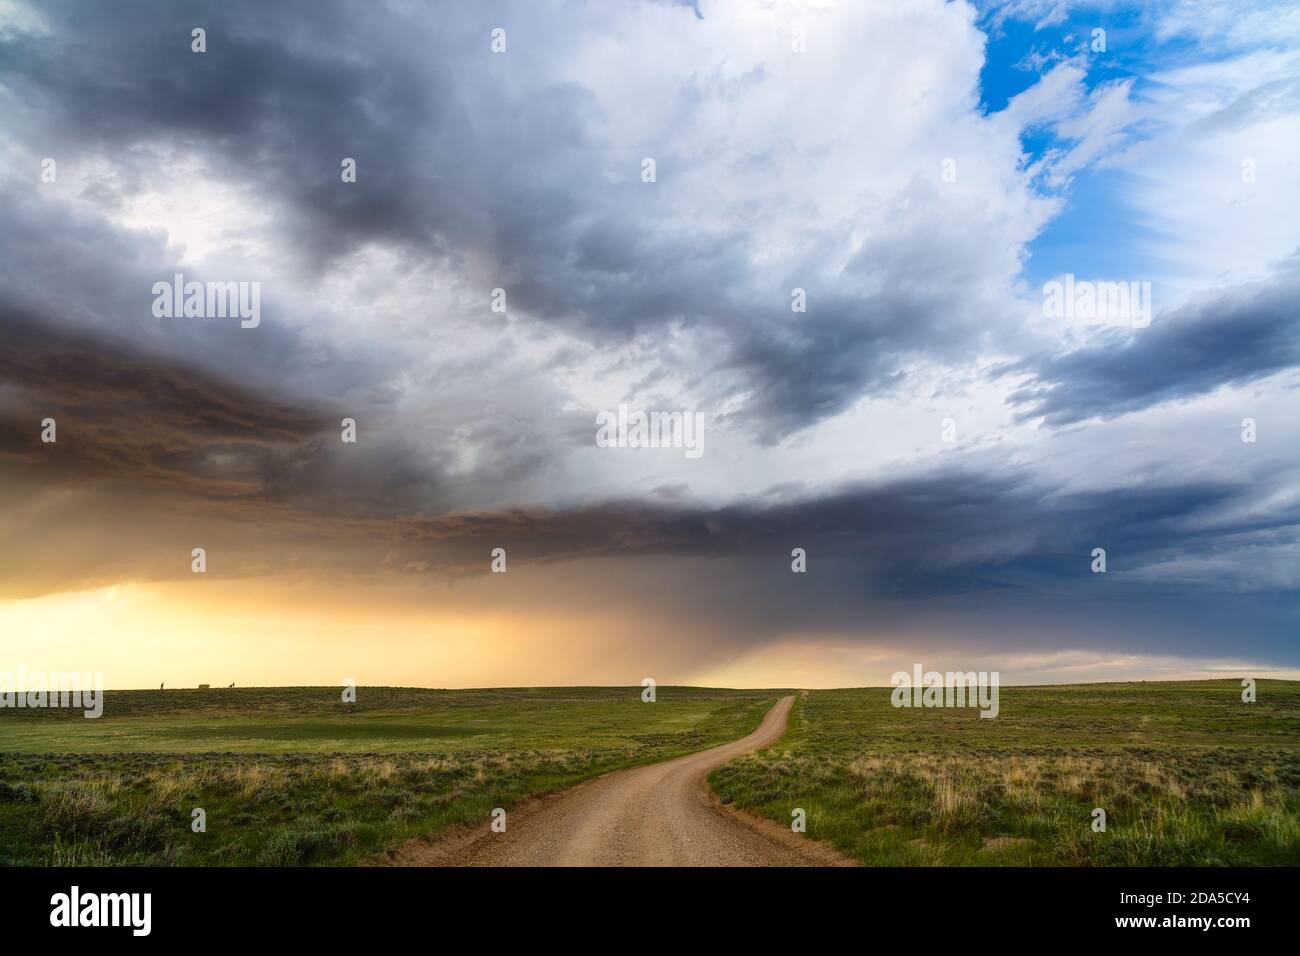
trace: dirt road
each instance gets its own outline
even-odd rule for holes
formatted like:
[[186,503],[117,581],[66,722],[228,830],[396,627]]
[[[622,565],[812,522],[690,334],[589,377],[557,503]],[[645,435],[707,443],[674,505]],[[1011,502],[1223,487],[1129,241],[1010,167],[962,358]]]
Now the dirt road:
[[490,828],[429,844],[411,844],[399,850],[391,862],[402,865],[487,866],[799,866],[844,864],[849,861],[825,847],[774,823],[736,815],[718,806],[707,785],[708,774],[722,764],[749,751],[772,745],[783,735],[794,697],[783,698],[769,711],[754,732],[737,741],[653,765],[619,771],[531,803],[509,814],[506,833],[491,833]]

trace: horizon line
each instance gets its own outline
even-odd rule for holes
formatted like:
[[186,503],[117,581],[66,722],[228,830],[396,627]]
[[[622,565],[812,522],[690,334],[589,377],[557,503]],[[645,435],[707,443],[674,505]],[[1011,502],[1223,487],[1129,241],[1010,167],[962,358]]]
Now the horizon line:
[[[356,684],[356,688],[406,690],[459,691],[582,689],[644,689],[642,684],[514,684],[467,686],[463,687],[377,684]],[[999,683],[999,687],[1029,689],[1038,688],[1102,686],[1129,684],[1183,684],[1213,682],[1238,682],[1251,675],[1240,677],[1218,677],[1064,682],[1060,683]],[[321,688],[334,689],[347,685],[337,684],[270,685],[248,684],[234,686],[224,685],[204,687],[192,686],[178,686],[170,688],[131,687],[101,688],[105,692],[143,692],[244,690],[251,689],[277,690]],[[761,687],[737,687],[667,683],[655,685],[659,689],[669,688],[724,691],[818,691],[895,689],[897,685],[848,685],[832,687],[767,686]],[[1287,683],[1300,683],[1300,677],[1254,677],[1260,681],[1266,680]]]

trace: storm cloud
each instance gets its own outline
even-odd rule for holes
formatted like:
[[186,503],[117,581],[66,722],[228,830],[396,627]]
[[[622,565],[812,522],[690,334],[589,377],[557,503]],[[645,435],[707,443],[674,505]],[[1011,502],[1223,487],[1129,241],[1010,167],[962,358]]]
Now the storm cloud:
[[1004,372],[1030,374],[1030,383],[1011,394],[1009,400],[1023,417],[1041,417],[1048,425],[1066,425],[1090,418],[1108,418],[1160,404],[1205,394],[1225,385],[1249,383],[1300,364],[1300,255],[1287,259],[1268,281],[1228,289],[1159,316],[1148,329],[1130,333],[1111,333],[1105,341],[1062,354],[1039,354],[1008,367]]
[[[1186,47],[1151,54],[1148,74],[1117,79],[1047,24],[1012,62],[995,62],[1008,16],[942,0],[818,9],[780,3],[483,3],[444,9],[394,3],[172,4],[134,0],[109,6],[66,2],[0,6],[0,532],[0,596],[15,601],[133,583],[194,584],[187,556],[201,542],[215,579],[324,595],[345,584],[435,607],[621,615],[643,643],[659,613],[718,662],[763,642],[929,642],[1053,653],[1121,649],[1224,658],[1229,642],[1256,661],[1291,666],[1300,570],[1300,425],[1293,416],[1300,361],[1300,269],[1295,236],[1275,223],[1296,189],[1284,170],[1298,102],[1276,63],[1235,47],[1188,64]],[[1165,293],[1149,327],[1077,332],[1042,322],[1035,256],[1108,281],[1121,246]],[[262,323],[153,314],[151,289],[178,276],[260,284]],[[620,405],[700,415],[705,454],[597,444],[595,416]],[[510,575],[488,577],[495,548],[509,554]],[[1259,157],[1258,182],[1240,174],[1240,156]],[[44,419],[57,421],[58,442],[41,441]],[[341,441],[342,420],[357,422],[357,442]],[[1120,169],[1124,189],[1097,185]],[[1215,228],[1178,226],[1194,214]]]

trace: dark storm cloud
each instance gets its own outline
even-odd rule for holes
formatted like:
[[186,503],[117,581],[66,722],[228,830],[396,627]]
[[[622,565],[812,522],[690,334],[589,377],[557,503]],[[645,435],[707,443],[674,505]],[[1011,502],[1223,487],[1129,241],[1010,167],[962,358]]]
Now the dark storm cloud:
[[[603,172],[585,137],[590,97],[571,85],[508,91],[482,55],[492,21],[489,9],[436,24],[376,12],[372,4],[314,3],[308,18],[297,5],[229,4],[203,12],[209,52],[196,56],[188,44],[196,15],[183,6],[144,2],[114,9],[57,4],[45,13],[55,24],[48,37],[14,33],[0,40],[3,82],[42,128],[60,138],[68,151],[109,150],[126,165],[146,164],[171,148],[196,148],[220,174],[257,185],[263,198],[290,216],[282,225],[309,269],[325,269],[336,256],[378,239],[405,245],[430,256],[488,255],[526,288],[564,258],[552,230],[572,228],[580,196]],[[361,173],[350,189],[338,189],[342,157],[355,157]],[[626,229],[606,220],[604,240],[629,241]],[[549,260],[532,264],[531,257],[545,250]]]
[[[849,561],[876,567],[875,579],[898,596],[916,597],[965,590],[1040,586],[1087,579],[1092,548],[1105,545],[1117,570],[1134,569],[1154,554],[1203,553],[1234,537],[1300,522],[1300,512],[1207,525],[1206,520],[1252,493],[1245,485],[1201,483],[1058,495],[1027,479],[948,471],[841,489],[823,496],[775,504],[753,502],[712,509],[616,502],[562,511],[519,509],[412,520],[407,529],[413,542],[445,542],[459,560],[463,548],[473,569],[492,546],[504,546],[521,561],[549,561],[606,555],[668,555],[773,560],[788,568],[790,549],[802,546],[819,561]],[[462,570],[449,561],[445,570]]]
[[[254,392],[155,354],[10,312],[0,315],[0,471],[9,494],[0,504],[0,523],[21,546],[0,550],[0,592],[14,598],[136,580],[184,580],[191,547],[203,544],[217,576],[266,579],[303,574],[312,582],[382,580],[413,586],[481,580],[494,548],[506,548],[514,578],[534,566],[546,575],[492,600],[526,610],[528,601],[615,602],[630,613],[682,615],[711,630],[714,647],[738,650],[793,632],[916,633],[951,615],[948,632],[990,635],[999,626],[1027,628],[1025,614],[1049,622],[1067,608],[1073,628],[1103,628],[1094,645],[1143,619],[1142,649],[1154,650],[1157,630],[1181,627],[1179,650],[1216,651],[1192,625],[1214,618],[1261,630],[1253,644],[1270,652],[1291,611],[1276,602],[1277,587],[1242,590],[1251,562],[1294,548],[1300,505],[1260,514],[1249,506],[1275,475],[1240,484],[1196,482],[1061,495],[1029,476],[948,470],[810,494],[794,486],[728,506],[705,508],[677,500],[669,486],[658,503],[611,501],[573,509],[512,508],[464,513],[440,505],[445,480],[437,466],[394,439],[341,445],[334,411]],[[41,417],[58,421],[58,444],[39,442]],[[1167,584],[1144,573],[1154,565],[1187,569]],[[1091,574],[1092,548],[1108,549],[1108,575]],[[791,573],[791,549],[806,549],[809,573]],[[1188,574],[1200,596],[1188,603]]]
[[[81,481],[115,477],[152,484],[177,485],[197,493],[236,493],[250,481],[263,479],[276,450],[312,441],[327,425],[323,418],[286,403],[277,403],[192,368],[179,367],[160,357],[143,354],[119,340],[92,337],[0,306],[0,415],[0,454],[8,460],[46,469],[52,477],[62,474]],[[41,442],[41,419],[55,418],[59,440],[49,444]]]
[[[8,313],[0,323],[0,380],[7,382],[0,411],[0,453],[8,466],[78,486],[115,479],[143,493],[160,489],[255,512],[260,519],[313,529],[345,553],[359,539],[392,548],[392,564],[451,574],[477,568],[493,547],[507,547],[516,562],[550,562],[601,556],[781,557],[802,546],[822,560],[851,560],[874,565],[877,579],[908,595],[1049,583],[1078,577],[1092,547],[1104,542],[1121,566],[1136,556],[1209,547],[1214,540],[1300,520],[1300,515],[1270,515],[1267,523],[1220,525],[1206,519],[1244,494],[1243,488],[1200,483],[1061,496],[1048,493],[1025,477],[946,471],[809,497],[757,501],[710,509],[667,503],[614,502],[566,510],[519,508],[485,512],[449,512],[438,507],[440,480],[435,462],[421,461],[399,443],[344,446],[337,433],[337,410],[303,407],[256,394],[190,368]],[[39,422],[48,415],[59,423],[58,445],[41,444]]]
[[[422,460],[403,443],[368,434],[369,456],[349,455],[341,439],[342,414],[336,408],[312,406],[259,393],[160,354],[143,352],[134,343],[52,323],[0,306],[0,460],[11,476],[39,477],[43,486],[92,486],[105,481],[130,486],[140,492],[172,492],[202,501],[222,499],[344,514],[395,511],[438,499],[441,487],[437,462]],[[43,443],[41,421],[48,417],[56,421],[57,442]],[[378,458],[386,467],[372,467]]]
[[[1206,482],[1056,495],[1025,475],[942,471],[812,495],[785,494],[709,509],[666,500],[658,504],[616,501],[565,510],[527,508],[466,512],[440,507],[440,468],[394,440],[344,446],[338,434],[339,411],[254,392],[112,339],[92,337],[8,310],[0,319],[0,458],[10,470],[78,487],[114,480],[143,494],[160,490],[256,512],[263,519],[340,534],[337,546],[345,553],[356,538],[393,548],[393,563],[453,574],[479,566],[492,547],[508,547],[515,561],[550,562],[601,556],[788,557],[791,547],[804,547],[818,558],[873,563],[881,580],[907,594],[1031,585],[1076,578],[1092,547],[1106,545],[1120,566],[1139,555],[1201,552],[1218,541],[1300,522],[1300,512],[1220,522],[1213,517],[1247,495],[1248,488]],[[40,442],[40,420],[55,417],[59,439],[53,446]]]
[[[452,270],[486,301],[492,287],[507,288],[512,311],[572,332],[600,347],[614,347],[673,325],[701,332],[705,354],[661,351],[657,360],[682,368],[717,402],[748,395],[739,424],[769,443],[847,408],[862,395],[895,387],[912,355],[961,355],[974,347],[976,322],[990,318],[964,292],[985,266],[976,224],[928,222],[920,209],[936,197],[913,190],[911,226],[868,241],[844,273],[826,272],[825,262],[849,241],[847,231],[834,231],[780,282],[759,263],[751,228],[686,226],[671,204],[674,170],[689,168],[695,157],[671,141],[654,143],[663,181],[648,190],[637,180],[642,144],[601,143],[591,130],[603,118],[592,92],[570,83],[535,82],[484,50],[503,7],[473,8],[432,22],[364,4],[314,4],[309,18],[296,5],[228,4],[197,14],[182,4],[126,3],[109,7],[60,4],[41,9],[52,28],[47,36],[14,32],[0,37],[0,85],[10,92],[22,131],[59,156],[109,155],[127,190],[149,181],[150,168],[196,152],[214,175],[252,188],[274,210],[285,243],[306,275],[328,272],[341,258],[377,240]],[[567,26],[519,18],[517,44],[546,42],[562,58]],[[208,53],[191,53],[188,32],[201,19],[208,32]],[[809,313],[792,317],[789,296],[792,286],[808,287]],[[358,160],[358,182],[339,188],[339,162],[345,156]],[[697,98],[726,92],[695,90]]]
[[[492,548],[505,548],[516,574],[535,564],[556,574],[539,578],[568,601],[592,608],[614,600],[631,613],[682,615],[706,633],[712,650],[742,651],[791,634],[833,633],[900,642],[950,636],[957,646],[1041,651],[1043,635],[1089,648],[1152,654],[1224,656],[1223,634],[1240,634],[1238,651],[1281,662],[1293,657],[1294,596],[1285,583],[1253,586],[1252,567],[1300,579],[1293,555],[1300,536],[1300,504],[1262,516],[1242,511],[1255,501],[1260,484],[1203,482],[1061,494],[1030,480],[953,470],[837,490],[823,496],[775,504],[753,502],[712,509],[619,502],[563,511],[518,510],[403,520],[388,541],[387,566],[407,573],[474,581],[484,577]],[[805,548],[809,571],[792,573],[791,549]],[[1093,548],[1107,550],[1107,573],[1092,573]],[[1187,573],[1167,580],[1151,570],[1186,565]]]
[[1070,353],[1034,356],[1000,371],[1031,374],[1031,382],[1008,397],[1022,418],[1042,417],[1049,425],[1064,425],[1092,418],[1109,418],[1168,402],[1209,393],[1220,386],[1247,383],[1300,364],[1300,258],[1294,256],[1282,264],[1270,280],[1225,291],[1156,318],[1148,328],[1129,333],[1116,333],[1103,342]]

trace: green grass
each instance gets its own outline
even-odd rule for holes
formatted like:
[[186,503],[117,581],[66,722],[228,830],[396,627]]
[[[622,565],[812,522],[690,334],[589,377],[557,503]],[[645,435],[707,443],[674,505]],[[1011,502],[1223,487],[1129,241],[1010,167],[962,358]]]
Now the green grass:
[[[448,691],[360,687],[357,704],[343,705],[336,687],[108,692],[103,718],[90,721],[68,710],[0,710],[0,864],[170,864],[174,865],[348,863],[451,824],[485,821],[493,808],[630,765],[656,761],[744,736],[782,692],[660,687],[655,705],[640,702],[640,688],[575,688]],[[1236,681],[1002,688],[1000,717],[982,720],[975,709],[894,709],[887,688],[809,692],[797,700],[789,733],[777,747],[730,763],[711,778],[723,799],[788,824],[794,807],[807,810],[808,832],[873,865],[1188,865],[1300,863],[1300,682],[1261,681],[1257,704],[1242,704]],[[190,810],[207,810],[207,833],[192,834]],[[1091,832],[1092,808],[1107,810],[1107,832]]]
[[[1000,716],[983,720],[974,708],[895,709],[890,702],[890,688],[812,691],[798,700],[786,738],[773,748],[732,762],[712,774],[711,783],[725,801],[787,824],[795,807],[807,812],[807,832],[872,865],[1300,865],[1300,682],[1260,681],[1258,703],[1242,704],[1238,680],[1001,688]],[[1105,833],[1092,832],[1092,813],[1097,806],[1108,813]]]
[[[0,711],[0,864],[147,864],[175,865],[349,863],[451,824],[486,821],[492,809],[620,768],[667,758],[739,738],[754,729],[779,692],[660,687],[653,705],[640,701],[641,688],[559,688],[450,691],[362,687],[356,704],[342,704],[339,688],[271,688],[107,692],[103,717],[91,721],[68,710]],[[207,832],[191,833],[191,809],[206,809]]]

